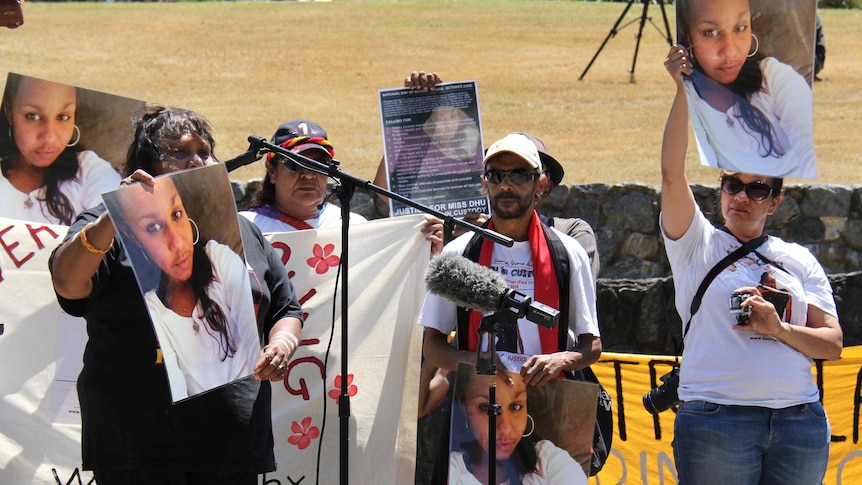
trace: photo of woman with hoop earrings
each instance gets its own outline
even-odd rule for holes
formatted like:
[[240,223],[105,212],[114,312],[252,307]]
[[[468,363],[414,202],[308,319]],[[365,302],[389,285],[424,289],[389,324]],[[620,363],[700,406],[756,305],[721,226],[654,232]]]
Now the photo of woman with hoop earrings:
[[[496,482],[512,485],[587,484],[587,477],[582,466],[565,450],[546,439],[538,439],[536,419],[531,416],[528,404],[528,389],[519,372],[498,369],[495,379],[495,399],[500,408],[500,415],[496,417],[495,450]],[[490,404],[489,376],[477,374],[474,365],[461,364],[458,368],[454,393],[455,406],[453,411],[448,484],[453,485],[471,485],[488,484],[489,474],[489,418],[487,411]],[[562,412],[561,410],[537,409],[533,412]]]
[[134,271],[152,319],[159,342],[174,402],[254,374],[254,367],[261,352],[246,267],[242,258],[227,245],[200,236],[204,231],[186,211],[186,198],[195,196],[180,190],[182,177],[202,177],[209,167],[224,176],[224,167],[214,166],[190,170],[168,176],[156,177],[154,187],[135,183],[105,195],[105,203],[120,237],[127,246]]
[[[767,51],[768,39],[758,37],[752,25],[764,25],[763,30],[770,30],[773,25],[764,10],[773,3],[769,0],[730,0],[718,2],[709,0],[681,0],[676,2],[679,43],[671,49],[684,48],[692,71],[685,73],[685,89],[702,164],[736,172],[754,173],[776,177],[817,178],[814,147],[812,92],[810,82],[792,66],[784,63]],[[801,32],[813,40],[815,10],[811,1],[810,16],[810,32]],[[793,13],[800,25],[806,25],[807,10]]]
[[118,188],[121,177],[108,162],[91,150],[81,148],[82,131],[76,122],[79,93],[76,87],[50,81],[9,73],[5,88],[0,119],[0,188],[0,216],[28,221],[70,225],[78,214],[101,203],[101,193]]

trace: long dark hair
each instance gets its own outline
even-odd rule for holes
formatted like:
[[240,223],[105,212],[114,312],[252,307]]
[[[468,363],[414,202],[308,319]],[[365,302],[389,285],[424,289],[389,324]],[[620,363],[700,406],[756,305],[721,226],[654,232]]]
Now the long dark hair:
[[[758,140],[759,149],[758,154],[763,158],[770,157],[779,158],[784,155],[785,151],[778,141],[777,136],[771,122],[762,111],[750,103],[753,94],[762,91],[763,75],[760,66],[763,56],[756,54],[744,62],[740,72],[733,82],[725,86],[734,96],[736,100],[734,104],[737,113],[735,117],[740,121],[745,131]],[[677,0],[678,28],[679,42],[688,49],[693,65],[694,71],[690,78],[699,96],[703,98],[702,89],[708,89],[720,86],[708,76],[700,65],[694,52],[694,48],[691,38],[689,22],[690,4],[693,0]]]
[[[510,485],[521,484],[521,477],[537,471],[538,457],[536,451],[535,441],[530,436],[521,438],[509,459],[503,462],[506,478]],[[464,421],[469,422],[466,415],[467,401],[466,393],[471,381],[478,376],[474,367],[461,365],[457,370],[456,387],[454,395],[456,402],[464,412]],[[491,450],[484,451],[471,431],[459,444],[471,463],[480,463],[486,452],[490,461],[492,457],[496,458]],[[452,442],[456,441],[454,434]]]
[[[70,225],[76,214],[68,198],[59,189],[60,183],[76,178],[79,166],[78,157],[78,151],[76,147],[67,147],[60,154],[54,162],[43,170],[43,182],[45,189],[45,197],[44,202],[49,214],[57,218],[61,224]],[[20,152],[15,142],[13,133],[14,129],[10,122],[12,105],[16,102],[21,83],[24,77],[10,72],[7,79],[2,104],[5,111],[4,116],[0,116],[0,170],[3,176],[8,178],[8,172],[11,158],[20,156]],[[77,97],[79,89],[75,88]]]
[[[153,174],[155,164],[161,157],[161,144],[179,140],[184,133],[194,133],[207,140],[213,149],[214,143],[209,123],[201,116],[191,111],[179,109],[159,107],[148,108],[136,119],[134,139],[128,151],[126,169],[129,175],[139,168]],[[237,346],[224,312],[217,302],[213,301],[208,294],[207,290],[215,279],[211,262],[205,250],[207,238],[199,237],[194,246],[192,276],[191,281],[194,293],[203,311],[203,319],[208,334],[219,342],[221,362],[236,355]],[[162,302],[166,304],[166,277],[162,271],[157,268],[148,276],[138,275],[144,292],[154,289]],[[184,206],[188,208],[182,177],[172,177]],[[127,222],[118,216],[117,227],[127,235],[133,234]],[[143,260],[147,257],[142,247],[134,248]],[[152,263],[137,266],[152,267]],[[134,242],[133,236],[126,239]],[[134,252],[130,251],[130,257],[134,257]]]
[[[223,361],[227,358],[232,358],[236,354],[237,346],[230,326],[224,313],[218,304],[210,298],[206,290],[215,279],[211,261],[208,256],[205,249],[206,242],[201,238],[194,244],[192,278],[192,285],[195,294],[200,302],[203,313],[202,319],[205,323],[206,332],[220,344],[220,360]],[[167,301],[166,287],[167,279],[163,272],[155,292],[163,302]]]
[[126,170],[126,176],[131,175],[136,169],[141,169],[151,174],[155,173],[155,163],[161,159],[162,153],[160,144],[178,141],[185,133],[196,134],[208,142],[211,150],[215,151],[215,142],[209,122],[196,112],[184,109],[159,106],[147,106],[133,118],[134,138],[127,151]]

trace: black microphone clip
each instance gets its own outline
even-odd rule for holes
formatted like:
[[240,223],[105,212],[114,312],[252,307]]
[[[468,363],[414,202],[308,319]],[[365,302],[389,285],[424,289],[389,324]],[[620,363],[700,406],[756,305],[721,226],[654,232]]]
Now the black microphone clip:
[[265,149],[261,149],[261,142],[265,140],[261,137],[255,136],[249,136],[248,139],[250,145],[247,151],[228,161],[224,162],[229,173],[241,167],[252,163],[260,159],[267,150]]

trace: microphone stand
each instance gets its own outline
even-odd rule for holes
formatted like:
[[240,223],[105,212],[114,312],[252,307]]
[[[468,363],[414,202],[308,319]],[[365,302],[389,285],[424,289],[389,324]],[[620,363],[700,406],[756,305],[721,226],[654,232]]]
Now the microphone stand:
[[[517,321],[523,314],[506,310],[483,316],[477,331],[479,335],[476,353],[476,374],[488,376],[489,403],[486,412],[488,416],[488,443],[487,447],[488,463],[488,484],[493,485],[497,484],[496,475],[497,464],[496,453],[496,417],[501,415],[501,407],[496,400],[496,388],[497,360],[495,340],[496,340],[497,325],[517,325]],[[481,346],[483,334],[488,334],[488,357],[482,357]]]
[[[249,136],[248,140],[253,147],[258,147],[261,153],[272,152],[290,160],[304,169],[327,176],[336,182],[336,192],[341,205],[342,233],[342,246],[341,263],[342,269],[341,320],[341,386],[339,398],[340,446],[339,452],[340,466],[340,484],[348,485],[348,474],[350,397],[348,391],[348,294],[349,231],[350,201],[357,186],[362,187],[369,191],[383,195],[442,219],[444,224],[455,225],[477,232],[484,237],[511,248],[514,242],[511,238],[453,217],[378,186],[367,180],[348,174],[339,168],[339,162],[335,159],[332,164],[323,163],[290,151],[267,141],[261,137]],[[489,420],[495,421],[490,415]],[[492,377],[491,386],[494,382]]]

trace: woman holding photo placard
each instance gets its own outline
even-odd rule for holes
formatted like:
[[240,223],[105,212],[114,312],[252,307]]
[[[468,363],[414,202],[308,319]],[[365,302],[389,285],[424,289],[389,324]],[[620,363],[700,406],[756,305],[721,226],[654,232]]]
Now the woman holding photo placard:
[[[130,484],[218,484],[257,485],[258,474],[275,470],[274,444],[272,431],[270,382],[284,380],[288,362],[301,341],[301,309],[281,260],[254,225],[240,217],[239,224],[257,323],[257,336],[262,347],[253,369],[253,377],[239,380],[178,403],[173,404],[164,359],[144,300],[130,265],[129,247],[114,238],[117,229],[103,206],[83,213],[71,226],[68,235],[52,256],[50,267],[59,303],[69,314],[86,317],[89,337],[77,386],[81,408],[83,469],[92,470],[99,485]],[[136,121],[134,140],[128,151],[126,185],[137,183],[155,190],[157,186],[155,176],[215,163],[212,154],[214,143],[209,125],[198,113],[178,109],[155,107],[147,109]],[[167,305],[186,314],[178,302]]]

